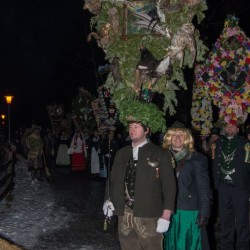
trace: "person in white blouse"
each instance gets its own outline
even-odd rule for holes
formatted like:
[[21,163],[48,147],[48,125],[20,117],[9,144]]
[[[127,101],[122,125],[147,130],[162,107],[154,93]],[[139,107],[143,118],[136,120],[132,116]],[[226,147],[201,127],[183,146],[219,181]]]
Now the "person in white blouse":
[[71,163],[71,170],[74,171],[82,171],[86,170],[86,160],[87,152],[85,140],[84,135],[82,134],[80,130],[77,130],[74,135],[71,142],[70,149],[70,150],[72,154]]

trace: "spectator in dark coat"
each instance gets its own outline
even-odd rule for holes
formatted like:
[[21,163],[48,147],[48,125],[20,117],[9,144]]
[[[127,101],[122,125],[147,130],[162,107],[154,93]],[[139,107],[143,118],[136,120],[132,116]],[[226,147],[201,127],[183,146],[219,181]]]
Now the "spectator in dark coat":
[[[250,159],[246,157],[249,152],[249,143],[246,138],[238,135],[239,129],[236,124],[226,123],[224,126],[224,130],[225,136],[221,136],[215,143],[215,156],[213,160],[213,166],[214,186],[218,191],[219,211],[221,227],[221,250],[238,249],[245,250],[249,250],[249,213],[250,167]],[[235,240],[235,230],[236,232],[236,243]]]

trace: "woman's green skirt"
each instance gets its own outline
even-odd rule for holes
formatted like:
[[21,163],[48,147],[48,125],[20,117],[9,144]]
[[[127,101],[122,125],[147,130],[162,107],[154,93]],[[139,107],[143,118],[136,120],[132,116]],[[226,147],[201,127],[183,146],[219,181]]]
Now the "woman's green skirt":
[[164,240],[163,247],[164,245],[164,250],[200,250],[202,249],[201,244],[201,235],[200,230],[197,225],[196,222],[198,214],[198,211],[177,210],[176,214],[175,214],[171,217],[171,221],[170,228],[164,235]]

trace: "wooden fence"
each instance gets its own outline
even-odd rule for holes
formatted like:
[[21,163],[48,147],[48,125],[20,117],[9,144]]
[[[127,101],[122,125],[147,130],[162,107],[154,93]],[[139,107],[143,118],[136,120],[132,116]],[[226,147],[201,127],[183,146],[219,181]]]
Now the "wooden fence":
[[8,160],[0,164],[0,202],[8,196],[10,195],[14,187],[15,183],[14,184],[15,170],[14,172],[15,161],[13,158],[12,160]]

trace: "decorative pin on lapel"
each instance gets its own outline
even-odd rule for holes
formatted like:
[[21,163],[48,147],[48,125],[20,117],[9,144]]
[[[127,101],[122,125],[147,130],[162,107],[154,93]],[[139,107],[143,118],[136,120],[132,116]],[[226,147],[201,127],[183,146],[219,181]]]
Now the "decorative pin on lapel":
[[149,165],[153,168],[155,168],[156,176],[156,178],[159,178],[159,169],[158,164],[159,166],[159,160],[156,158],[150,157],[152,158],[147,158],[148,164]]
[[156,178],[159,178],[159,169],[160,168],[156,167]]
[[245,157],[245,161],[246,163],[250,163],[250,143],[247,143],[245,146],[245,152],[246,150]]

